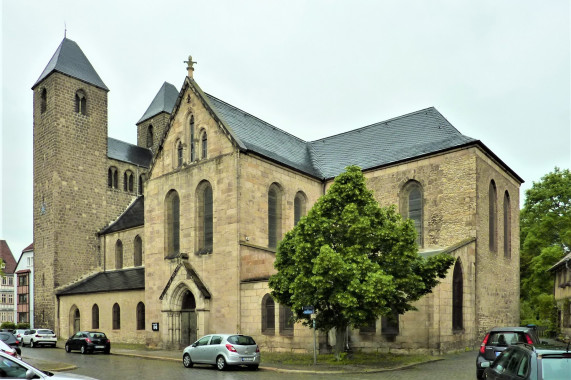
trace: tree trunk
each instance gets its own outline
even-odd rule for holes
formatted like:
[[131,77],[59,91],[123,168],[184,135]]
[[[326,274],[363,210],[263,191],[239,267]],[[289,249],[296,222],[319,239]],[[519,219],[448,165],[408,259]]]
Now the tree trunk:
[[343,326],[341,327],[336,327],[335,332],[336,332],[335,353],[335,357],[337,361],[341,361],[341,353],[344,352],[345,346],[345,342],[347,326]]

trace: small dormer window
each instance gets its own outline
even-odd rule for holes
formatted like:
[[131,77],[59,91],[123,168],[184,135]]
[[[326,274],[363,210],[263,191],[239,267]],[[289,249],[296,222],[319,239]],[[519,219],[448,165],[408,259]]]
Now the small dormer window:
[[83,115],[87,115],[87,102],[85,93],[83,90],[79,90],[76,92],[75,99],[75,112]]

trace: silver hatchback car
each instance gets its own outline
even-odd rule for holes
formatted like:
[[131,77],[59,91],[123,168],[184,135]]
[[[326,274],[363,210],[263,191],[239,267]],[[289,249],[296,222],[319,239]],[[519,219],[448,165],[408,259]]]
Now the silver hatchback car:
[[246,366],[250,369],[257,370],[260,363],[260,351],[258,346],[252,337],[238,334],[211,334],[203,337],[191,345],[185,348],[183,352],[183,363],[185,367],[190,368],[195,364],[211,364],[216,366],[218,370],[225,370],[229,366]]

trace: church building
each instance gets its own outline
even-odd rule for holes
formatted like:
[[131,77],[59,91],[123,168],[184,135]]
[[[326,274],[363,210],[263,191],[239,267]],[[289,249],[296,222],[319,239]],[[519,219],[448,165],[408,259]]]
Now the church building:
[[[264,351],[306,352],[313,347],[313,331],[291,321],[292,311],[272,299],[268,285],[279,240],[298,222],[348,165],[359,165],[380,206],[396,205],[403,217],[414,220],[420,254],[426,257],[442,252],[453,256],[456,262],[433,292],[415,303],[417,310],[386,317],[347,332],[348,344],[355,350],[440,353],[478,345],[484,332],[492,326],[519,324],[519,189],[523,180],[479,139],[465,136],[432,107],[313,141],[300,139],[202,90],[195,80],[191,56],[180,90],[165,81],[136,125],[137,146],[108,137],[108,88],[77,44],[65,37],[32,88],[34,124],[34,237],[35,267],[34,318],[36,326],[53,328],[62,339],[79,330],[102,330],[115,342],[141,343],[153,347],[179,349],[208,333],[236,332],[253,336]],[[333,345],[328,334],[318,333],[320,351],[326,352]]]

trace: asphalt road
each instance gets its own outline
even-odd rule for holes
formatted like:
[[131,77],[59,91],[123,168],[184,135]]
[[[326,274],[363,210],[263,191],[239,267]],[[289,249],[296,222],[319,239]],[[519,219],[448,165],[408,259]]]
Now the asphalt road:
[[221,372],[210,366],[196,366],[191,369],[184,368],[181,363],[165,361],[99,354],[83,355],[78,352],[67,353],[61,348],[26,348],[22,350],[23,359],[36,358],[41,360],[54,361],[74,365],[79,368],[68,372],[91,376],[101,380],[110,380],[117,379],[124,380],[133,379],[142,380],[159,379],[163,380],[196,378],[201,379],[220,379],[229,380],[252,379],[270,379],[291,380],[320,378],[325,379],[394,380],[416,380],[439,379],[454,380],[475,379],[475,367],[476,351],[444,356],[443,360],[396,371],[377,373],[318,374],[283,373],[265,370],[251,371],[244,369],[234,369],[225,372]]

